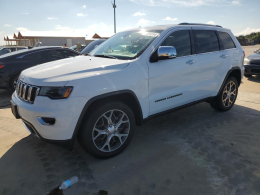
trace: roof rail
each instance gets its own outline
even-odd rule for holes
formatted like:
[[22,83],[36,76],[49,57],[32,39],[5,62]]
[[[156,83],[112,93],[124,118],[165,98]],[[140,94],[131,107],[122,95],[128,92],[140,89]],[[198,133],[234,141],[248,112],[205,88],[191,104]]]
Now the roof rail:
[[184,22],[186,23],[180,23],[177,25],[196,25],[209,26],[219,27],[222,28],[222,26],[218,25],[205,24],[197,23],[188,23]]

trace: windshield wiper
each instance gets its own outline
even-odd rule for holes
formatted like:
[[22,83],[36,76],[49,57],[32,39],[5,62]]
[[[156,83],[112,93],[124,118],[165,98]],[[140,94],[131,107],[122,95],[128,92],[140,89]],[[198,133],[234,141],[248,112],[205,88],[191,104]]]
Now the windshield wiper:
[[93,56],[98,57],[110,58],[117,59],[116,57],[108,55],[98,54]]

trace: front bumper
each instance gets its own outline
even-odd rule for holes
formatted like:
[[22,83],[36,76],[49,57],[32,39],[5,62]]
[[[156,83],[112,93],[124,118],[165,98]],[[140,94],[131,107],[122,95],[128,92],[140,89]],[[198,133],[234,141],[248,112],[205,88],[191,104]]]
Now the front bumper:
[[[75,128],[83,108],[86,103],[86,98],[82,97],[72,97],[67,99],[57,100],[52,100],[47,97],[37,96],[33,104],[31,104],[22,100],[18,97],[15,91],[12,96],[12,100],[17,106],[17,110],[19,115],[22,119],[26,127],[31,133],[36,135],[44,141],[51,142],[68,142],[72,139]],[[38,117],[48,117],[57,119],[55,125],[43,125],[39,122]]]
[[244,75],[260,75],[260,65],[244,65],[245,70]]
[[24,127],[32,134],[39,138],[41,140],[45,142],[50,143],[64,147],[70,149],[72,149],[74,141],[75,140],[70,139],[66,140],[52,140],[43,138],[35,128],[32,124],[27,121],[23,119],[22,119]]

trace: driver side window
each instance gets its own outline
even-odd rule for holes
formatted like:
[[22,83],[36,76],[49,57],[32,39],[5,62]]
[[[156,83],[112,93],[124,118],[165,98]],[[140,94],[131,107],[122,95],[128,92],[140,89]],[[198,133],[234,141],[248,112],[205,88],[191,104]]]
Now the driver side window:
[[189,31],[187,30],[182,30],[180,31],[176,31],[169,35],[170,36],[166,38],[161,45],[162,46],[171,46],[175,47],[175,48],[177,52],[177,57],[185,56],[190,55],[191,55],[191,47]]

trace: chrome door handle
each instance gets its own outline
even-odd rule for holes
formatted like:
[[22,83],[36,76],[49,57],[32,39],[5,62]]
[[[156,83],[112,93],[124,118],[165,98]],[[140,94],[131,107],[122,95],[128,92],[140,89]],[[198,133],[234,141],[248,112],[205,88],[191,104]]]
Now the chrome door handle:
[[194,60],[190,60],[185,63],[190,65],[196,63],[196,61]]
[[221,58],[225,58],[229,56],[224,54],[219,57]]

